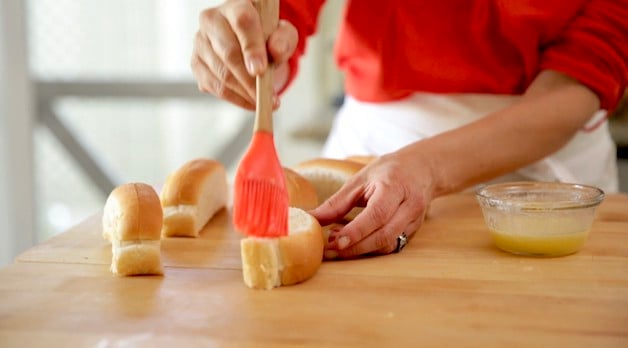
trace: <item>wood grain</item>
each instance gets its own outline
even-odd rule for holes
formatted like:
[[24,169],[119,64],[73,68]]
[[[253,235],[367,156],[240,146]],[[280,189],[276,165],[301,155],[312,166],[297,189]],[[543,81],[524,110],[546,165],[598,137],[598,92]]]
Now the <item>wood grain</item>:
[[473,195],[461,194],[441,198],[433,203],[423,227],[402,253],[350,261],[324,262],[317,274],[307,282],[270,291],[250,290],[243,285],[239,256],[239,236],[230,225],[229,211],[224,210],[205,227],[199,238],[170,238],[163,241],[162,250],[166,267],[164,277],[116,277],[109,272],[110,246],[100,236],[100,216],[96,215],[70,230],[23,253],[14,264],[0,271],[0,346],[215,346],[322,347],[405,346],[520,347],[525,346],[628,347],[628,195],[610,195],[601,206],[590,237],[582,251],[571,256],[545,259],[514,256],[497,250],[492,244]]
[[13,334],[29,332],[35,343],[38,336],[44,341],[50,335],[69,338],[93,345],[103,342],[134,342],[138,344],[159,340],[180,338],[189,343],[199,339],[215,344],[252,342],[276,345],[322,346],[361,346],[366,342],[380,345],[413,346],[418,342],[445,342],[459,347],[471,343],[488,347],[535,342],[556,346],[574,343],[578,346],[600,346],[628,343],[628,297],[627,284],[596,285],[597,290],[608,287],[604,294],[594,296],[580,288],[581,282],[574,280],[547,281],[543,283],[523,281],[480,281],[471,279],[413,278],[329,274],[322,271],[309,281],[300,285],[268,291],[250,290],[243,286],[240,272],[233,270],[171,269],[165,277],[120,278],[111,276],[106,267],[98,265],[26,264],[15,264],[1,273],[0,295],[11,300],[0,302],[0,342],[24,338]]

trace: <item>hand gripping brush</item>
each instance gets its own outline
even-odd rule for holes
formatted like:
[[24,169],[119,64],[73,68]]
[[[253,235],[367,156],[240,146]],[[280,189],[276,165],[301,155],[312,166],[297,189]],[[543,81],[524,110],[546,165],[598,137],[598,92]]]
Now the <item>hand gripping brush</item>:
[[[248,236],[269,237],[285,236],[288,232],[287,220],[289,203],[284,174],[276,152],[273,136],[272,111],[273,102],[272,97],[272,64],[265,72],[256,77],[256,110],[252,141],[240,163],[235,177],[233,207],[235,228]],[[260,16],[265,41],[278,24],[279,0],[257,0],[253,1]]]

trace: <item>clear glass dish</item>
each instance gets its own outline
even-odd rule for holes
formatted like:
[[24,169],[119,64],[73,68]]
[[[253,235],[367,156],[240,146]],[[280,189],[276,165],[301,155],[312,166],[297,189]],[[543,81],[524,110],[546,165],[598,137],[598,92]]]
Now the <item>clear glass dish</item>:
[[497,247],[508,252],[521,255],[547,257],[563,256],[577,252],[582,248],[590,232],[596,209],[603,200],[605,195],[601,189],[585,185],[554,182],[511,182],[483,186],[476,190],[476,197],[482,209],[485,222]]

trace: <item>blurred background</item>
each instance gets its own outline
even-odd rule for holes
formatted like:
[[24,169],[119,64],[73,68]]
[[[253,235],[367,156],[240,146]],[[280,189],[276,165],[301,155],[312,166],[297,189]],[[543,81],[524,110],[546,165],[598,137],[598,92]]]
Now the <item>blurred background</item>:
[[[0,266],[10,263],[19,252],[64,230],[99,211],[112,188],[122,183],[138,181],[160,186],[167,175],[188,160],[199,157],[216,158],[228,166],[231,177],[249,141],[252,122],[251,114],[199,92],[190,72],[189,63],[199,12],[222,1],[196,0],[179,1],[171,0],[0,0]],[[298,78],[282,99],[282,106],[275,116],[276,142],[281,161],[288,166],[318,155],[342,93],[342,77],[334,66],[332,51],[338,21],[344,1],[327,1],[320,20],[319,32],[309,42]],[[628,128],[624,109],[620,109],[620,115],[613,117],[613,132],[624,158],[628,143]],[[628,163],[621,159],[623,192],[628,192]]]
[[[223,2],[206,0],[108,0],[0,0],[0,266],[7,264],[21,251],[33,244],[47,239],[102,209],[106,197],[113,187],[122,183],[140,181],[159,187],[169,173],[193,158],[206,157],[218,159],[228,167],[231,178],[241,155],[249,144],[253,119],[252,114],[198,91],[189,66],[194,35],[198,28],[198,16],[202,10]],[[318,155],[334,113],[335,102],[342,93],[342,78],[335,68],[331,54],[335,32],[343,1],[330,1],[323,11],[319,33],[309,41],[299,76],[282,100],[282,108],[275,114],[276,142],[281,162],[289,166]]]

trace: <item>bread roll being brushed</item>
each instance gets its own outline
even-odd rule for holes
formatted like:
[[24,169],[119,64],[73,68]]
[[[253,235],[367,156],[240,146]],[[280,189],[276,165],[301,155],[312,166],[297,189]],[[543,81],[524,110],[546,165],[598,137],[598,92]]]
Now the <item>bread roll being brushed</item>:
[[162,274],[160,246],[160,233],[162,225],[162,209],[156,192],[151,186],[141,183],[130,183],[119,186],[112,191],[106,201],[102,218],[103,237],[112,243],[112,258],[111,271],[116,274],[123,275]]
[[298,208],[290,207],[289,212],[289,234],[283,237],[273,238],[248,237],[241,240],[241,253],[244,283],[249,287],[259,289],[271,289],[275,287],[290,285],[305,281],[315,274],[322,262],[324,244],[321,226],[315,218],[306,212]]
[[[347,160],[321,158],[318,158],[302,162],[297,165],[293,169],[312,183],[316,190],[319,202],[322,203],[330,197],[336,192],[354,175],[365,166],[363,163]],[[353,208],[345,217],[346,220],[351,220],[361,212],[363,208]]]
[[163,237],[178,236],[197,237],[204,226],[219,210],[226,206],[228,197],[228,186],[226,174],[224,167],[220,162],[209,159],[196,159],[186,163],[168,177],[161,191],[161,202],[164,214],[162,233]]

